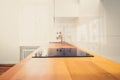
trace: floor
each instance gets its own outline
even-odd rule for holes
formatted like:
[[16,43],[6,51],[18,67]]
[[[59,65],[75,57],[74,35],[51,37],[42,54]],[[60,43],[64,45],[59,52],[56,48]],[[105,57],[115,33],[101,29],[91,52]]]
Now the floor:
[[9,69],[15,65],[13,64],[0,64],[0,75],[1,75]]

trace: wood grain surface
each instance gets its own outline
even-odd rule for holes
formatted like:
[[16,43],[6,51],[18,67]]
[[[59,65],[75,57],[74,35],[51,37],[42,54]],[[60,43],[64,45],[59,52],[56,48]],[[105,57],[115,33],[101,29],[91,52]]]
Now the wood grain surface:
[[[29,56],[17,64],[2,75],[0,76],[0,80],[120,80],[120,64],[112,61],[110,60],[95,54],[96,53],[94,53],[78,48],[84,51],[89,52],[89,54],[91,54],[95,56],[93,57],[86,57],[78,58],[80,57],[74,58],[32,58],[32,55],[35,54],[36,51],[34,52]],[[63,48],[74,48],[76,47],[71,45],[65,44],[66,45],[55,44],[53,43],[49,45],[49,47],[56,48],[62,47]]]

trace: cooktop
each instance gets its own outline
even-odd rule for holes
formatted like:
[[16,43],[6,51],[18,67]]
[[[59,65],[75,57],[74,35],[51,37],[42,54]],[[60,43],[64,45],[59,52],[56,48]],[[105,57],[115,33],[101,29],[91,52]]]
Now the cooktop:
[[76,48],[48,48],[48,50],[47,51],[41,50],[40,50],[33,55],[33,58],[50,58],[63,57],[95,57],[93,55],[89,54],[86,52],[84,52]]

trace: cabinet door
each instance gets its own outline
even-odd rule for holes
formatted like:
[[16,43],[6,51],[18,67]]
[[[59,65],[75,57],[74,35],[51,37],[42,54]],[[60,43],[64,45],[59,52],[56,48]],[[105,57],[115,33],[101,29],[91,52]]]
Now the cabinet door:
[[78,0],[55,0],[55,7],[54,5],[55,11],[55,17],[78,17],[78,5],[79,7],[78,3],[79,4]]
[[99,14],[99,6],[100,0],[80,0],[79,3],[79,17],[97,17]]

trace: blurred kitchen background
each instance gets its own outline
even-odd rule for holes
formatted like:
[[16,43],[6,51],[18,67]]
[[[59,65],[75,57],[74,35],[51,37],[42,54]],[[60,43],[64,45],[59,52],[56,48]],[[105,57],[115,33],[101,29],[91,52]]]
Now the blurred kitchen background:
[[42,44],[47,44],[50,42],[59,42],[56,38],[57,34],[57,32],[61,32],[63,36],[64,41],[90,51],[98,54],[112,60],[120,63],[120,10],[120,1],[118,0],[0,0],[0,64],[9,64],[14,63],[12,64],[19,62],[21,58],[22,59],[21,55],[25,50],[27,55]]

